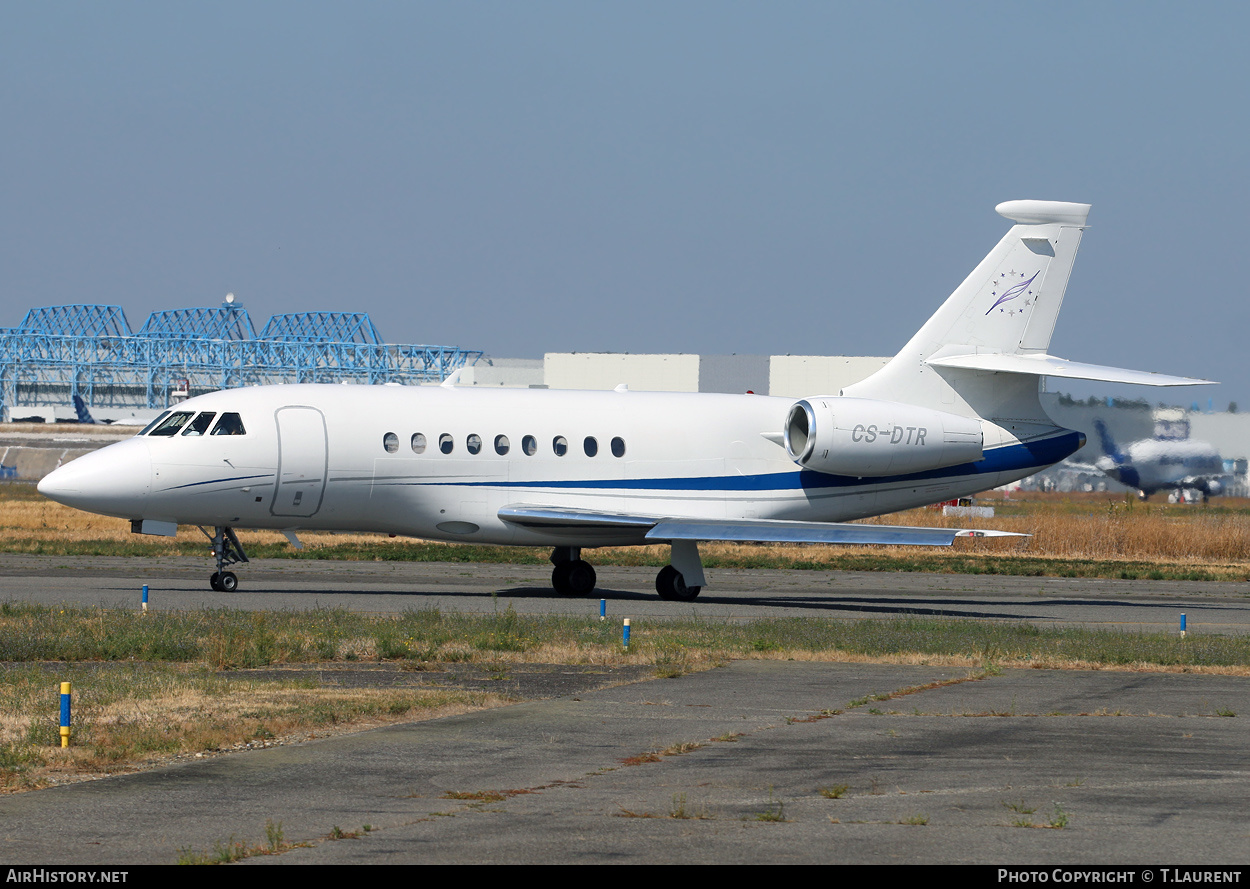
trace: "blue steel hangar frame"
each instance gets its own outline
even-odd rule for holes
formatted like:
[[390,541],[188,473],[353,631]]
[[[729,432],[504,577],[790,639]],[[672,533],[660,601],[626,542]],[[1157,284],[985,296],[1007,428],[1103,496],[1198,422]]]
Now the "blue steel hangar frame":
[[308,312],[274,315],[258,336],[245,309],[234,302],[218,308],[187,308],[152,313],[139,331],[132,332],[121,306],[71,305],[31,309],[17,328],[0,328],[0,414],[7,422],[14,407],[37,405],[69,405],[77,394],[91,407],[163,409],[178,399],[220,389],[291,382],[336,382],[417,384],[441,381],[460,368],[477,362],[483,352],[446,346],[391,344],[382,341],[367,313]]

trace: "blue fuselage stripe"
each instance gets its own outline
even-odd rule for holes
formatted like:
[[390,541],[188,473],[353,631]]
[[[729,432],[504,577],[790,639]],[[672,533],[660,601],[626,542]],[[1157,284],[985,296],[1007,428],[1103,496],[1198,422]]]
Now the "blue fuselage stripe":
[[262,474],[212,479],[203,481],[174,486],[162,489],[163,491],[176,490],[215,484],[233,483],[258,479],[266,479],[271,477],[269,473]]
[[1069,431],[1064,434],[986,451],[982,460],[923,472],[894,476],[861,478],[804,470],[750,475],[617,479],[505,481],[407,482],[418,484],[522,488],[605,490],[754,491],[807,490],[931,482],[978,475],[992,475],[1044,467],[1060,461],[1076,451],[1081,445],[1079,432]]

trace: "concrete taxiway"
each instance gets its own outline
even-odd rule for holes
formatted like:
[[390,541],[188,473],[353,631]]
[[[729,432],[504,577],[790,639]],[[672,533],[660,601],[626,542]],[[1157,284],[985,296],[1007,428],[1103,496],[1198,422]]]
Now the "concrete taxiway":
[[[1250,858],[1244,801],[1250,791],[1243,722],[1250,717],[1250,678],[1218,675],[1022,670],[985,675],[944,667],[746,661],[669,680],[606,675],[603,688],[581,676],[577,690],[498,709],[265,749],[206,757],[139,773],[0,798],[0,856],[8,863],[158,864],[235,840],[264,845],[267,824],[281,824],[285,853],[248,858],[245,864],[304,863],[774,862],[1239,864]],[[603,567],[593,600],[566,599],[550,592],[541,566],[270,562],[246,566],[241,591],[227,596],[206,589],[204,565],[188,559],[129,560],[5,556],[0,564],[0,600],[137,607],[139,585],[149,583],[153,608],[346,608],[380,613],[425,607],[471,611],[513,606],[520,612],[592,610],[606,597],[610,616],[698,615],[728,621],[787,614],[856,618],[917,614],[1171,630],[1186,611],[1192,632],[1244,632],[1250,625],[1250,585],[822,572],[716,571],[712,588],[694,604],[664,603],[647,591],[652,570]]]
[[654,568],[601,566],[597,591],[585,598],[560,596],[550,588],[550,567],[500,564],[261,560],[239,567],[240,587],[235,593],[218,593],[208,589],[209,561],[190,558],[49,557],[6,554],[0,557],[0,600],[138,608],[142,585],[148,585],[152,609],[240,608],[266,610],[340,607],[359,612],[392,613],[425,608],[484,613],[511,606],[519,613],[596,613],[603,598],[611,617],[701,616],[710,619],[740,620],[782,616],[815,616],[853,619],[918,615],[945,618],[999,619],[1049,625],[1073,625],[1165,631],[1177,630],[1183,612],[1191,632],[1250,633],[1250,583],[1115,580],[876,572],[709,569],[710,585],[694,603],[662,602],[654,592]]
[[1032,863],[1231,864],[1250,859],[1244,804],[1248,789],[1243,721],[1250,712],[1250,680],[1224,676],[1015,670],[968,680],[966,671],[920,666],[739,662],[718,669],[278,748],[215,757],[132,775],[0,798],[0,856],[8,863],[158,864],[233,841],[264,845],[267,824],[279,824],[290,849],[280,855],[249,858],[246,864],[447,863]]

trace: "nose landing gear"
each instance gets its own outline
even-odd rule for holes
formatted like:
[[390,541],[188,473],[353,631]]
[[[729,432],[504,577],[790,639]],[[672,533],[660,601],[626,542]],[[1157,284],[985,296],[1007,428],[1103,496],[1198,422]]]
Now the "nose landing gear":
[[216,572],[210,576],[210,585],[213,590],[223,592],[232,592],[237,589],[238,581],[237,577],[233,572],[227,571],[222,572]]
[[218,570],[210,576],[210,587],[215,591],[232,593],[238,588],[238,578],[233,572],[225,570],[226,566],[237,563],[245,563],[249,561],[233,529],[225,526],[216,526],[214,534],[210,535],[207,530],[200,528],[212,542],[214,556]]

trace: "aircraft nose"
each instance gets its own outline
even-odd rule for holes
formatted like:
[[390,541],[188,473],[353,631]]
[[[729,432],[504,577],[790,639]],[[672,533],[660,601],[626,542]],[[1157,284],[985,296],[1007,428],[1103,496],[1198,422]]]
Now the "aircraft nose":
[[36,489],[46,497],[62,504],[87,511],[126,518],[141,517],[141,507],[151,487],[152,464],[147,442],[137,438],[120,442],[82,456],[56,469],[39,482]]

